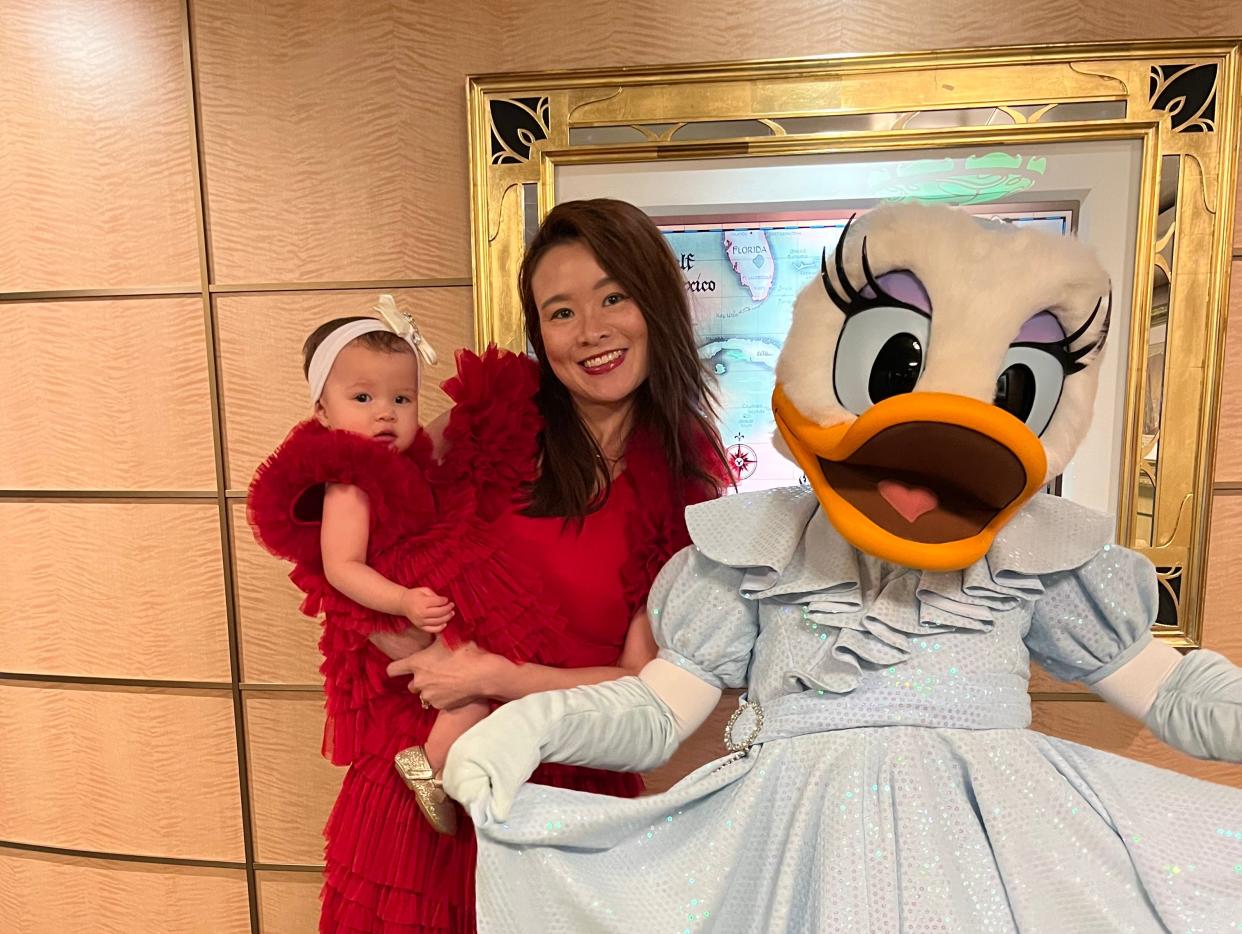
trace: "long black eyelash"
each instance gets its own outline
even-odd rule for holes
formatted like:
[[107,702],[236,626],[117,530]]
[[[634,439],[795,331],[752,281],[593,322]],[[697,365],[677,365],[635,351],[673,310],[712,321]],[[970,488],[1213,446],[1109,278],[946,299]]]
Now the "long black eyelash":
[[[1071,334],[1058,341],[1050,343],[1030,342],[1014,343],[1015,347],[1031,347],[1050,353],[1059,361],[1066,377],[1085,369],[1097,352],[1101,351],[1105,344],[1110,327],[1112,298],[1111,293],[1107,296],[1103,296],[1098,300],[1092,313],[1084,324]],[[1101,332],[1095,341],[1076,350],[1072,348],[1073,343],[1089,330],[1096,317],[1105,298],[1107,298]]]
[[[1111,292],[1106,296],[1101,296],[1088,319],[1076,331],[1064,338],[1060,345],[1063,351],[1062,363],[1067,376],[1080,371],[1085,368],[1096,353],[1102,350],[1107,339],[1111,323],[1112,297]],[[1089,330],[1106,298],[1107,300],[1100,334],[1093,342],[1076,350],[1072,349],[1073,343]]]
[[842,312],[848,318],[868,309],[882,305],[888,307],[903,307],[924,315],[928,314],[925,310],[892,297],[880,286],[869,262],[867,238],[864,236],[861,248],[861,261],[866,284],[872,291],[872,296],[868,297],[850,281],[845,271],[844,246],[857,215],[851,216],[844,229],[834,251],[834,265],[837,278],[845,294],[840,292],[829,274],[826,247],[823,252],[821,262],[821,278],[827,295]]
[[821,278],[826,292],[831,300],[844,311],[850,307],[859,296],[844,273],[843,245],[849,234],[852,224],[858,215],[854,214],[849,218],[836,246],[834,253],[834,260],[839,280],[849,296],[848,300],[842,297],[836,288],[828,272],[826,246],[823,251],[821,262]]

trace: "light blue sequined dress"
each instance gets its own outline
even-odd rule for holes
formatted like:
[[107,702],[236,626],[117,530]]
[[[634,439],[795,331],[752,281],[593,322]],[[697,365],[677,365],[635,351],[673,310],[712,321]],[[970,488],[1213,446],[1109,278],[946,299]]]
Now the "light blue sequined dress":
[[[508,822],[479,830],[478,913],[480,931],[615,932],[1007,932],[1242,931],[1242,793],[1029,731],[1028,669],[1031,656],[1058,677],[1091,683],[1115,670],[1147,644],[1156,602],[1155,581],[1144,557],[1111,545],[1112,521],[1057,498],[1037,497],[1006,527],[985,559],[957,574],[920,572],[883,564],[850,548],[829,526],[812,494],[792,489],[729,498],[690,509],[688,518],[695,546],[678,554],[658,578],[649,603],[662,656],[720,687],[743,687],[764,713],[757,744],[746,753],[705,765],[663,795],[626,801],[531,785],[522,788]],[[732,732],[740,740],[756,726],[754,707],[744,709]]]

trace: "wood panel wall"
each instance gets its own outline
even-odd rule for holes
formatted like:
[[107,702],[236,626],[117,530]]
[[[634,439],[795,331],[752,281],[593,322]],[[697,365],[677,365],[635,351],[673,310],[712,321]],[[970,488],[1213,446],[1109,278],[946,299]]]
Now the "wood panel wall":
[[[750,5],[652,0],[487,0],[459,5],[405,0],[73,0],[58,4],[8,0],[0,33],[0,323],[0,756],[0,915],[12,932],[308,932],[315,927],[321,825],[341,775],[317,757],[321,717],[314,627],[301,619],[284,569],[255,546],[244,523],[244,492],[255,465],[304,409],[297,348],[312,322],[366,310],[380,289],[397,289],[444,352],[472,339],[464,81],[468,73],[794,56],[828,53],[1242,33],[1242,7],[1232,0],[1053,0],[1001,10],[987,0],[768,0],[760,17]],[[1242,663],[1242,586],[1232,568],[1242,549],[1242,327],[1229,335],[1205,641]],[[1179,758],[1094,702],[1045,699],[1035,704],[1038,729],[1237,785],[1238,771]],[[719,752],[725,707],[651,784],[657,789]],[[427,415],[445,406],[434,386],[448,369],[427,372]],[[1232,306],[1242,309],[1242,260],[1237,261]],[[1242,257],[1242,212],[1234,241]]]

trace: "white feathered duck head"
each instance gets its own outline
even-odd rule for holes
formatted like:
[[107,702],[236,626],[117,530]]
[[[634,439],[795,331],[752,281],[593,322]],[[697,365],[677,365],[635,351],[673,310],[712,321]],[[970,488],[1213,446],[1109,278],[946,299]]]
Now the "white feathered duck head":
[[803,469],[831,524],[858,550],[908,567],[944,571],[965,568],[986,554],[1000,528],[1069,462],[1089,426],[1111,311],[1110,280],[1090,247],[1071,238],[980,219],[953,208],[910,203],[880,206],[848,225],[833,253],[825,249],[821,272],[798,296],[789,333],[778,360],[773,398],[779,447]]

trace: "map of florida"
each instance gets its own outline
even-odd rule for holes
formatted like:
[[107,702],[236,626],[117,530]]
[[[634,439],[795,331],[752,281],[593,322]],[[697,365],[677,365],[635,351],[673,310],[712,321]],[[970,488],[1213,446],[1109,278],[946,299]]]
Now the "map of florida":
[[764,229],[732,229],[724,231],[725,252],[733,269],[749,292],[753,301],[760,302],[767,298],[773,285],[775,274],[775,264]]

